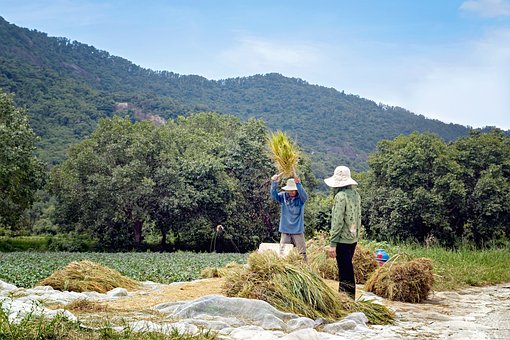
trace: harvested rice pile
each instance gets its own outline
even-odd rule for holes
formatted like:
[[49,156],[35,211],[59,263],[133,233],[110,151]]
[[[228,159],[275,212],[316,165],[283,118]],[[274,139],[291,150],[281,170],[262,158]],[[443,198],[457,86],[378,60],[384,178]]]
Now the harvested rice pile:
[[384,306],[367,302],[354,302],[345,295],[333,290],[316,274],[303,265],[294,265],[279,257],[275,252],[267,251],[260,253],[253,253],[248,257],[248,266],[238,266],[226,272],[224,290],[226,295],[240,297],[263,300],[280,310],[308,317],[313,319],[320,318],[331,320],[336,320],[356,311],[364,312],[372,323],[383,324],[390,323],[395,316]]
[[[323,278],[327,279],[338,280],[338,272],[336,260],[327,256],[326,248],[329,247],[325,234],[321,234],[307,242],[307,251],[310,267],[315,272],[319,274]],[[368,278],[378,267],[377,261],[375,259],[375,254],[358,243],[354,254],[353,261],[356,283],[362,284],[366,282]]]
[[281,172],[284,177],[293,177],[296,168],[299,160],[299,152],[296,146],[287,136],[284,132],[279,130],[274,133],[270,134],[268,140],[268,144],[271,158],[275,163],[279,172]]
[[375,253],[370,250],[365,248],[358,243],[353,258],[353,263],[356,283],[360,284],[364,284],[373,273],[377,270],[379,266],[375,258]]
[[369,279],[365,284],[365,289],[385,298],[392,300],[415,303],[421,302],[427,298],[431,290],[434,281],[432,268],[432,263],[431,259],[425,258],[419,258],[414,260],[403,262],[389,261],[379,268]]
[[214,278],[225,277],[228,272],[232,270],[243,266],[240,263],[232,262],[223,267],[208,267],[204,268],[201,272],[201,278]]
[[53,287],[55,289],[63,291],[73,291],[78,292],[93,291],[101,293],[105,293],[115,288],[120,287],[128,289],[136,289],[140,284],[136,281],[122,275],[116,271],[93,262],[87,260],[78,262],[71,262],[63,269],[55,272],[47,278],[42,280],[39,284]]

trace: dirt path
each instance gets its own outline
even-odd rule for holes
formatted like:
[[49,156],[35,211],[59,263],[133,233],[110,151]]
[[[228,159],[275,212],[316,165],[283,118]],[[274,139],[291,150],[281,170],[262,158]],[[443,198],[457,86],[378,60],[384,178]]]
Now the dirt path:
[[474,287],[454,292],[435,292],[427,302],[420,304],[414,304],[386,301],[385,304],[395,309],[398,317],[396,326],[400,328],[397,332],[403,336],[412,336],[420,338],[432,338],[481,339],[510,339],[510,284],[503,284],[495,286],[479,287]]

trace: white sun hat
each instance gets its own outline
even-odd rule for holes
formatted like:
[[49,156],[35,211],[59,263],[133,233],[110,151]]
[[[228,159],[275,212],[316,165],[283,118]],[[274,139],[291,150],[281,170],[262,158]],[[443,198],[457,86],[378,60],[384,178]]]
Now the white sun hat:
[[282,189],[288,191],[293,190],[297,190],[297,187],[294,179],[292,178],[291,178],[287,180],[286,185],[287,186],[282,187]]
[[351,177],[351,173],[349,168],[345,166],[338,166],[334,171],[334,172],[333,176],[328,178],[324,179],[324,181],[328,186],[333,187],[344,187],[350,185],[357,185],[358,183],[354,180]]

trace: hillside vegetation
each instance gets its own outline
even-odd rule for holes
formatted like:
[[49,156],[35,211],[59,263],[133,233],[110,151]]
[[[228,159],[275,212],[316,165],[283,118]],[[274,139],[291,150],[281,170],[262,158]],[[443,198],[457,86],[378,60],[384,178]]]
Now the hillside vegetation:
[[43,160],[53,163],[59,163],[66,158],[67,147],[91,134],[100,118],[117,114],[139,120],[151,120],[158,122],[201,111],[212,111],[234,115],[244,120],[253,117],[263,119],[270,129],[287,131],[313,158],[314,172],[320,177],[329,174],[335,166],[343,163],[357,170],[367,170],[367,158],[381,139],[391,139],[401,134],[408,134],[414,131],[436,133],[447,142],[467,134],[468,128],[460,125],[448,124],[416,115],[400,107],[392,107],[334,89],[310,84],[303,80],[272,73],[264,75],[214,81],[195,75],[180,75],[172,72],[144,69],[127,60],[78,42],[63,38],[49,37],[44,33],[15,26],[0,18],[0,89],[15,93],[16,106],[27,108],[34,131],[42,137],[40,155]]

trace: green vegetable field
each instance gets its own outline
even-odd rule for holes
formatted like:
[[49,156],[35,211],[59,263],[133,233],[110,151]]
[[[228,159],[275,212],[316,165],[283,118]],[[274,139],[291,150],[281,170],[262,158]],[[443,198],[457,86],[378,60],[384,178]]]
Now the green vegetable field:
[[69,263],[73,261],[90,260],[116,270],[122,274],[140,281],[152,281],[160,283],[169,283],[179,281],[187,281],[199,278],[201,270],[206,267],[221,267],[231,262],[246,263],[247,254],[221,253],[195,253],[187,252],[165,253],[84,253],[54,252],[41,253],[31,252],[13,252],[11,253],[0,253],[0,280],[22,287],[28,288],[36,285],[40,280],[49,276],[56,270],[64,268]]

